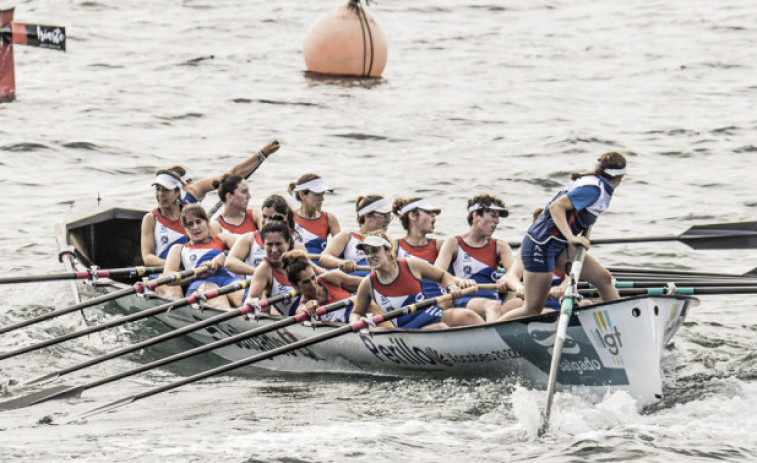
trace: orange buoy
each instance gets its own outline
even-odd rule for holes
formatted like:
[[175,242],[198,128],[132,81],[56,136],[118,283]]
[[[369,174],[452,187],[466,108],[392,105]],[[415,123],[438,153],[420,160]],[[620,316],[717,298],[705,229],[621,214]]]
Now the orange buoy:
[[370,77],[380,77],[387,62],[387,42],[384,34],[371,14],[360,4],[359,0],[350,0],[347,4],[336,8],[324,14],[312,24],[305,39],[303,53],[308,71],[324,74]]

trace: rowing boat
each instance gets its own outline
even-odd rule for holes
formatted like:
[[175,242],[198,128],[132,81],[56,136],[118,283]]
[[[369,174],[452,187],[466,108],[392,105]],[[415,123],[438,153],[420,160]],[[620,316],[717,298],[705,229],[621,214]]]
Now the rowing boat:
[[[526,386],[543,387],[547,382],[558,316],[557,312],[512,321],[440,330],[367,329],[353,335],[343,336],[261,362],[256,366],[279,371],[387,375],[405,377],[467,377],[516,378]],[[578,388],[580,392],[598,396],[617,390],[627,391],[641,408],[656,403],[663,398],[663,378],[661,362],[665,347],[683,323],[689,308],[699,303],[695,297],[676,295],[643,295],[576,309],[570,320],[557,378],[557,390],[571,390]],[[139,228],[144,211],[114,208],[71,221],[66,226],[66,240],[75,250],[77,265],[108,267],[139,265]],[[236,361],[322,333],[339,325],[332,323],[315,321],[284,328],[220,348],[213,352],[230,361]],[[276,318],[262,315],[248,319],[237,317],[189,334],[194,341],[205,344],[274,322]],[[206,304],[180,307],[157,316],[163,322],[174,330],[217,315],[225,310]],[[171,301],[165,297],[151,292],[116,299],[119,306],[127,312],[140,312]],[[109,279],[101,279],[86,283],[102,291],[120,290],[128,287],[126,282]]]

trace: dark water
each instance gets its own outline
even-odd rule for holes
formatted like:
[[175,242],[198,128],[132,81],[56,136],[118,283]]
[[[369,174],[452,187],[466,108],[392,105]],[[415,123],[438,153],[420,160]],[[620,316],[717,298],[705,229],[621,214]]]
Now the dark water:
[[[347,229],[354,225],[354,198],[368,192],[396,196],[425,195],[445,210],[436,222],[440,237],[465,231],[465,200],[486,191],[503,197],[512,211],[496,235],[506,240],[520,240],[535,207],[542,206],[574,170],[589,170],[600,153],[615,149],[628,154],[630,174],[595,228],[594,237],[677,235],[697,224],[754,220],[757,86],[757,8],[748,1],[513,2],[385,1],[370,8],[389,39],[389,62],[379,81],[316,79],[304,74],[302,42],[310,22],[340,2],[197,1],[102,3],[93,1],[63,2],[45,1],[17,2],[16,21],[66,25],[69,53],[16,47],[17,102],[0,106],[0,186],[6,194],[1,206],[0,255],[4,272],[37,273],[59,271],[52,223],[64,220],[72,203],[85,208],[99,196],[106,203],[146,208],[154,204],[150,184],[155,170],[181,162],[198,178],[222,172],[275,137],[284,145],[253,177],[253,206],[309,170],[321,173],[337,190],[325,203]],[[611,394],[597,404],[571,394],[558,394],[550,436],[535,438],[545,393],[524,388],[515,381],[419,380],[262,375],[252,372],[199,383],[75,424],[64,424],[74,414],[219,363],[214,356],[85,392],[83,397],[0,414],[0,460],[5,461],[400,461],[664,461],[753,460],[757,450],[756,305],[748,296],[704,296],[665,355],[665,402],[641,414],[627,395]],[[742,273],[757,266],[754,250],[695,251],[677,242],[594,247],[592,253],[609,265]],[[148,323],[0,362],[0,380],[11,395],[24,381],[158,333],[162,327]],[[66,283],[0,286],[1,325],[72,303]],[[72,316],[0,337],[2,351],[81,328],[80,317]],[[178,343],[91,368],[63,381],[79,385],[187,345]]]

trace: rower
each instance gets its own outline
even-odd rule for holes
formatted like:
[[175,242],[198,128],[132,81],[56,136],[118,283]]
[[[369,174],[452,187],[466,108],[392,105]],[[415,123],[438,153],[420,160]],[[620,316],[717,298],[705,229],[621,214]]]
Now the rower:
[[[227,285],[242,279],[232,274],[224,268],[225,258],[225,252],[233,242],[233,236],[227,233],[211,236],[208,217],[202,206],[197,204],[184,207],[181,213],[181,220],[188,237],[188,242],[172,246],[168,254],[164,268],[163,275],[168,275],[181,271],[182,268],[186,270],[195,268],[201,265],[206,264],[210,266],[209,270],[190,283],[186,290],[185,296],[190,296],[199,289],[205,291]],[[221,295],[212,299],[214,305],[226,307],[240,305],[244,296],[244,290],[239,290],[227,295]],[[182,297],[180,290],[171,292],[178,297]],[[180,289],[174,285],[173,290]]]
[[[544,214],[532,224],[522,242],[520,250],[524,267],[524,285],[525,303],[523,307],[512,310],[503,316],[503,320],[538,314],[542,309],[548,296],[553,273],[556,268],[569,273],[567,266],[579,245],[589,249],[590,241],[580,234],[595,222],[599,214],[607,209],[615,189],[622,181],[626,173],[626,158],[618,152],[609,152],[601,155],[593,172],[572,174],[570,184],[558,193],[546,206]],[[611,301],[620,298],[614,286],[610,272],[591,256],[586,254],[583,261],[581,278],[594,285],[603,301]]]
[[157,203],[157,207],[143,217],[141,225],[141,255],[144,266],[164,266],[169,250],[173,245],[186,243],[187,239],[180,217],[181,207],[180,203],[181,183],[172,173],[160,169],[152,185],[155,187],[155,196]]
[[[266,255],[262,236],[260,231],[256,230],[245,234],[237,238],[228,256],[227,267],[237,275],[253,275],[257,266],[264,260]],[[295,236],[293,212],[285,198],[277,194],[272,194],[264,200],[261,209],[261,223],[262,227],[273,221],[282,221],[289,230],[290,235]],[[305,250],[304,246],[300,243],[295,243],[295,249]]]
[[211,230],[215,235],[225,231],[237,236],[256,231],[262,227],[261,220],[261,213],[247,208],[251,196],[248,183],[242,176],[235,174],[224,174],[220,181],[214,185],[217,189],[219,197],[223,203],[223,209],[221,213],[211,224]]
[[[265,258],[256,268],[251,282],[249,294],[245,302],[253,306],[257,306],[259,299],[265,295],[269,298],[281,294],[288,293],[293,287],[284,271],[282,258],[285,252],[293,250],[295,244],[291,230],[283,221],[275,220],[264,225],[260,233],[264,243]],[[286,299],[276,304],[272,307],[266,306],[260,310],[276,315],[292,316],[299,304],[299,297]]]
[[392,218],[391,211],[391,205],[383,196],[377,195],[364,196],[357,197],[356,203],[357,219],[359,227],[358,232],[341,232],[332,238],[321,255],[320,264],[325,268],[336,268],[352,274],[363,277],[369,273],[365,271],[356,271],[357,266],[367,265],[364,253],[358,246],[366,234],[375,231],[385,232]]
[[302,175],[296,182],[289,183],[288,191],[301,204],[294,214],[295,226],[299,236],[295,238],[304,244],[308,252],[312,254],[321,254],[326,247],[328,236],[336,236],[341,230],[337,217],[322,210],[324,192],[333,192],[323,181],[321,177],[315,174],[310,173]]
[[[351,323],[367,315],[371,301],[375,302],[385,313],[427,299],[421,284],[422,279],[433,281],[443,286],[452,296],[460,297],[461,289],[475,285],[475,281],[456,278],[444,271],[435,267],[421,259],[397,259],[392,251],[391,239],[384,232],[376,231],[370,233],[358,245],[367,257],[371,270],[370,275],[362,279],[357,292],[355,305],[350,318]],[[454,309],[444,310],[436,305],[422,311],[411,313],[381,324],[381,326],[391,326],[408,329],[440,329],[455,326],[475,325],[484,323],[483,319],[474,312],[467,309]]]
[[[442,211],[427,200],[419,197],[411,198],[396,198],[392,206],[393,212],[400,220],[402,226],[407,232],[404,237],[397,239],[395,250],[398,259],[419,258],[433,265],[437,258],[443,241],[428,237],[428,233],[434,233],[436,216]],[[445,293],[444,289],[436,283],[423,279],[422,284],[424,292],[428,297],[438,297]]]
[[445,239],[434,266],[448,271],[458,278],[472,279],[478,283],[497,283],[497,290],[480,290],[473,296],[465,296],[456,300],[452,306],[471,309],[489,322],[495,321],[505,312],[520,305],[522,301],[513,299],[503,303],[498,293],[506,292],[505,280],[500,278],[499,267],[503,267],[507,274],[514,262],[512,250],[506,241],[492,238],[501,218],[507,217],[509,213],[503,200],[491,195],[483,194],[470,198],[467,205],[469,229],[466,233]]
[[[362,278],[348,275],[338,270],[332,270],[316,276],[316,268],[305,252],[294,250],[285,253],[282,258],[283,265],[287,278],[294,288],[301,295],[300,304],[296,309],[296,313],[308,312],[312,317],[320,306],[328,305],[351,297],[357,290]],[[352,308],[344,308],[320,316],[321,321],[339,322],[343,323],[347,322]]]

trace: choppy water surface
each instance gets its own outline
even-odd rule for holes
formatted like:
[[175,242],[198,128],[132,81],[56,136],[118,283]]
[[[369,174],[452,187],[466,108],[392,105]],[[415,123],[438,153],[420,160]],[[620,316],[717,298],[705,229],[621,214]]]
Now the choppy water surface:
[[[220,173],[275,137],[284,145],[253,177],[253,205],[306,172],[317,171],[338,189],[325,205],[348,228],[354,225],[354,197],[375,192],[391,197],[425,194],[445,210],[436,223],[440,237],[465,231],[465,199],[482,191],[502,195],[512,210],[496,236],[519,240],[535,207],[542,206],[573,170],[589,170],[600,153],[616,149],[629,155],[630,174],[594,230],[594,237],[676,235],[697,224],[754,220],[757,84],[757,11],[750,1],[547,1],[471,2],[435,0],[404,3],[386,0],[370,8],[389,39],[389,62],[381,81],[315,79],[305,75],[300,46],[310,23],[338,2],[191,1],[106,3],[31,1],[17,3],[16,21],[66,25],[69,37],[68,54],[21,47],[15,49],[18,101],[0,106],[0,182],[6,198],[1,203],[0,253],[3,272],[41,273],[59,271],[52,223],[64,219],[72,204],[85,205],[101,197],[105,202],[147,209],[153,204],[150,182],[156,169],[181,162],[198,177]],[[665,402],[641,414],[624,394],[608,395],[599,404],[571,394],[557,395],[552,431],[544,440],[535,438],[545,393],[524,388],[515,381],[463,380],[396,380],[318,376],[227,376],[182,388],[76,424],[64,424],[68,416],[221,362],[213,356],[86,392],[83,397],[0,414],[0,458],[4,461],[287,461],[669,461],[752,460],[757,449],[756,304],[747,296],[704,296],[665,356]],[[607,264],[742,273],[757,266],[756,251],[694,251],[677,242],[596,247],[591,251]],[[160,332],[158,323],[114,331],[1,362],[0,379],[11,395],[22,382]],[[1,325],[72,302],[67,283],[0,286]],[[0,337],[2,351],[82,327],[78,315]],[[90,381],[186,346],[180,341],[133,357],[96,366],[66,380],[67,385]]]

